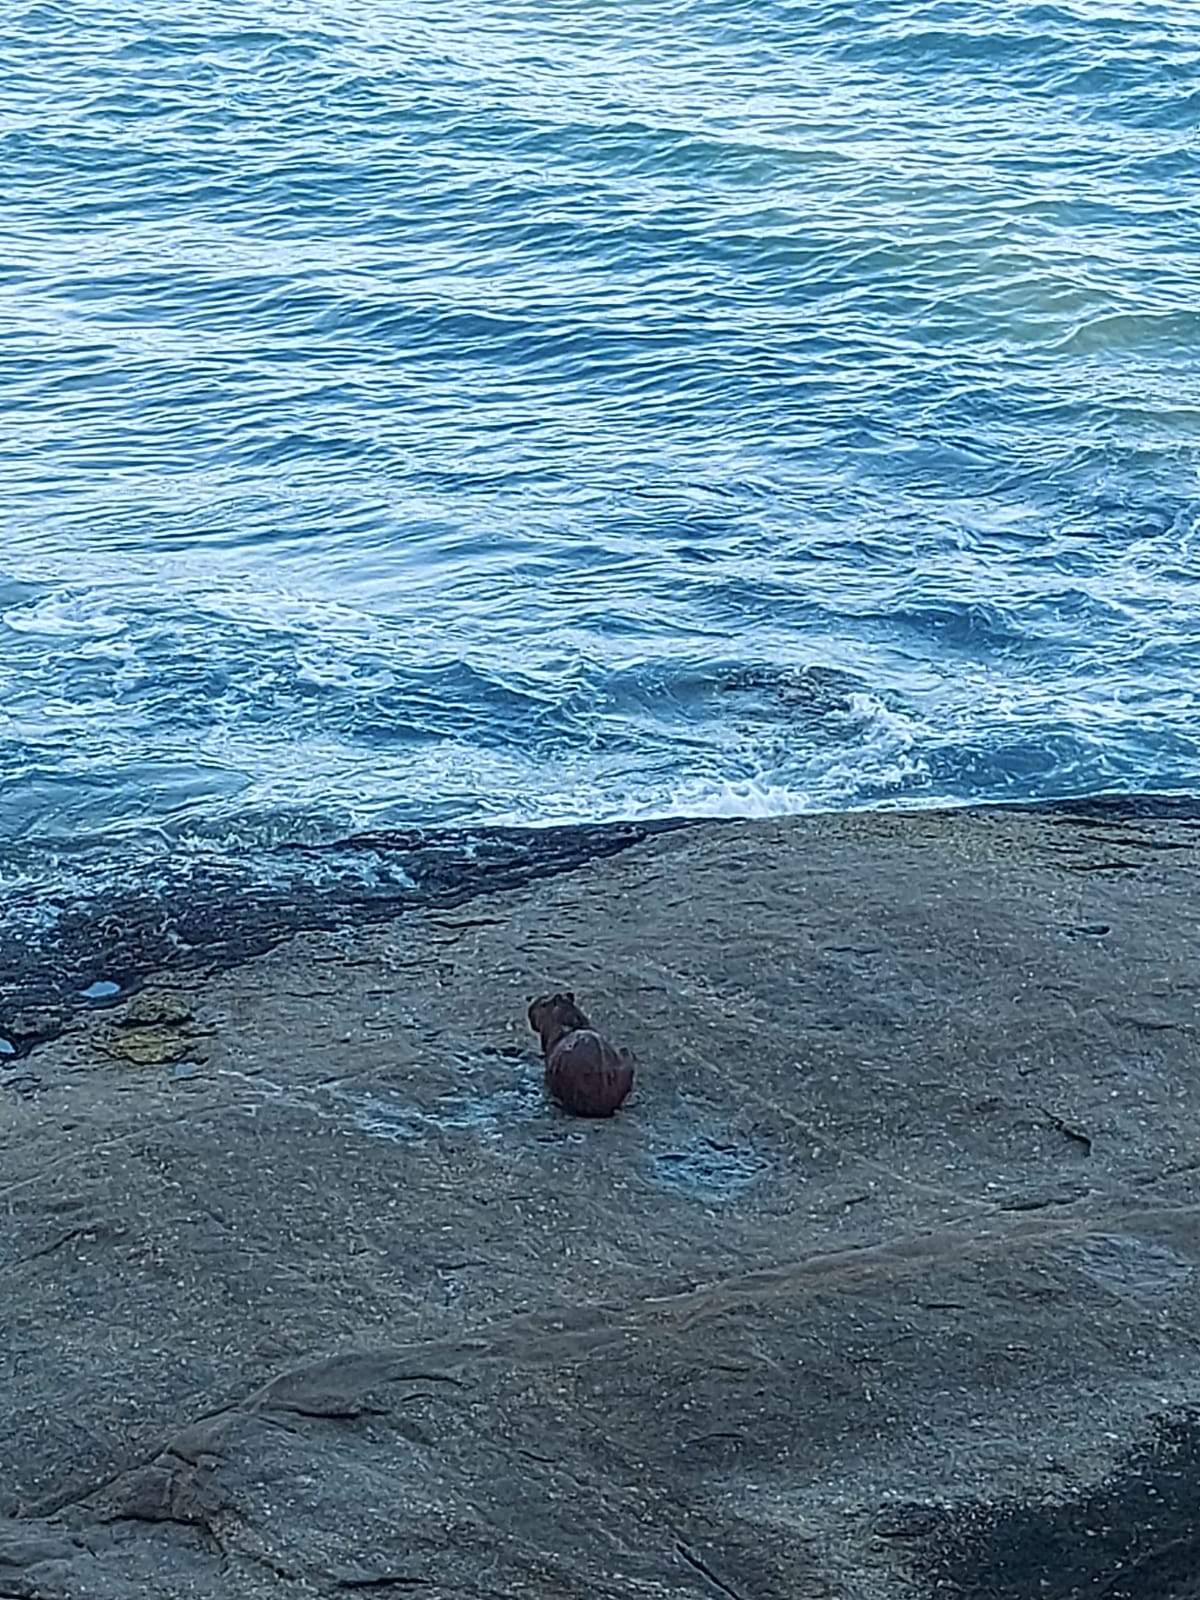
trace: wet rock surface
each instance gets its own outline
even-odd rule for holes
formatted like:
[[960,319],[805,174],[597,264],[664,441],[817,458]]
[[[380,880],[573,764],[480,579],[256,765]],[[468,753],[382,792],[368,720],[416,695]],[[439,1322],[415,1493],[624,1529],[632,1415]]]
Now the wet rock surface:
[[39,905],[49,918],[0,922],[0,1055],[24,1052],[57,1036],[81,1002],[106,1008],[155,972],[222,969],[264,952],[298,932],[383,922],[406,910],[431,905],[454,906],[481,894],[543,880],[685,825],[668,821],[528,828],[394,830],[365,833],[318,844],[282,844],[244,864],[217,857],[190,859],[113,887],[101,901],[91,896],[77,904]]
[[[7,1600],[380,1594],[541,1597],[1082,1597],[1185,1600],[1200,1593],[1200,1007],[1200,828],[1184,810],[1169,816],[978,814],[824,818],[673,832],[569,873],[349,931],[310,932],[213,976],[174,971],[130,1001],[71,1017],[61,1038],[0,1067],[0,1454],[0,1596]],[[546,1105],[524,1009],[533,993],[572,986],[641,1061],[634,1097],[611,1123],[576,1122]],[[187,1044],[122,1061],[112,1041],[147,1033]]]

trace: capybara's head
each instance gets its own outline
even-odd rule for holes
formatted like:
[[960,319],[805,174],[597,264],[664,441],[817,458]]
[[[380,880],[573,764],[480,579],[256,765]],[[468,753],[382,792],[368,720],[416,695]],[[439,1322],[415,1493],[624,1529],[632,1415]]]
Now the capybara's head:
[[588,1020],[576,1005],[574,993],[567,991],[540,997],[531,1002],[528,1011],[530,1026],[546,1041],[549,1037],[558,1038],[577,1029],[589,1027]]

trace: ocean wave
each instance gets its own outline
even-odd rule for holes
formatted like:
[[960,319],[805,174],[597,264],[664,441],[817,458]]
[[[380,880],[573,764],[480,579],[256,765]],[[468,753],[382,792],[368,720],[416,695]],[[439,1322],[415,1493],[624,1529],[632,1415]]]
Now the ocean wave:
[[4,339],[0,343],[0,873],[12,918],[217,880],[247,893],[288,843],[314,849],[365,828],[539,826],[617,817],[726,816],[1196,787],[1200,768],[1194,661],[1200,626],[1196,309],[1200,243],[1189,210],[1200,43],[1186,5],[887,0],[603,0],[591,8],[422,4],[398,17],[378,0],[228,7],[154,0],[140,9],[57,0],[6,14]]

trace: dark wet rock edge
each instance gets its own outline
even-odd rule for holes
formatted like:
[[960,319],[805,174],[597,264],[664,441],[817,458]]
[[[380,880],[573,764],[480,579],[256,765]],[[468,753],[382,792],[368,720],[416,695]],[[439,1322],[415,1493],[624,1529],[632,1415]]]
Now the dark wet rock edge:
[[[1173,821],[1186,824],[1200,822],[1200,794],[1149,794],[1105,795],[1016,805],[994,808],[1036,815],[1040,813],[1068,819],[1072,817],[1112,824],[1130,820]],[[974,811],[984,808],[970,808]]]
[[1190,1409],[1156,1419],[1147,1440],[1133,1447],[1110,1477],[1083,1492],[1037,1502],[1014,1500],[944,1509],[915,1506],[893,1508],[877,1526],[878,1537],[911,1544],[913,1565],[932,1593],[950,1600],[1029,1600],[1034,1595],[1063,1600],[1094,1596],[1110,1600],[1195,1600],[1200,1594],[1200,1412]]
[[176,904],[158,888],[114,894],[99,913],[89,906],[61,918],[44,942],[0,936],[0,1037],[13,1048],[0,1056],[0,1071],[59,1034],[72,1010],[98,1008],[81,995],[95,981],[118,984],[118,1000],[128,999],[149,974],[194,969],[222,970],[266,952],[293,935],[384,922],[414,908],[458,906],[482,894],[511,890],[576,869],[688,824],[669,821],[535,829],[403,830],[359,834],[325,844],[280,846],[273,854],[280,862],[311,862],[314,871],[281,873],[278,882],[252,881],[234,863],[218,862],[190,874],[185,900]]

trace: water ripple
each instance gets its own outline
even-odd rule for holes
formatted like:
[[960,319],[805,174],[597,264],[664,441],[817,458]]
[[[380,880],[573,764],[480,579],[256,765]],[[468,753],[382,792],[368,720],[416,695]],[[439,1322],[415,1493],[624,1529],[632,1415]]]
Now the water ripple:
[[0,879],[43,887],[70,860],[332,835],[349,827],[769,811],[1196,787],[1200,769],[1198,496],[1200,35],[1183,0],[755,0],[599,0],[589,8],[511,0],[482,12],[457,0],[260,0],[238,21],[213,0],[149,0],[135,8],[54,0],[4,13],[0,201]]

